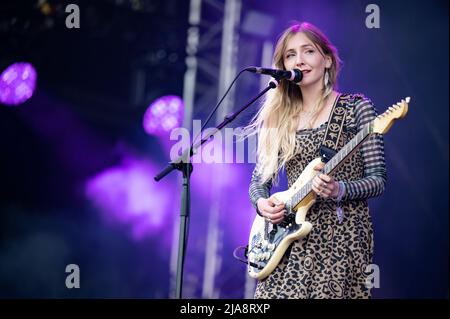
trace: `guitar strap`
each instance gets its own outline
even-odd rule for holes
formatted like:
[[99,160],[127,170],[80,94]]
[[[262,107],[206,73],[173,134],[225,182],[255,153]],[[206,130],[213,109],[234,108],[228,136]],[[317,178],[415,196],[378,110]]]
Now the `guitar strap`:
[[322,162],[326,163],[337,153],[341,136],[342,131],[345,121],[347,109],[344,105],[346,104],[341,99],[340,93],[337,97],[329,118],[328,123],[322,143],[319,149],[319,153],[322,159]]

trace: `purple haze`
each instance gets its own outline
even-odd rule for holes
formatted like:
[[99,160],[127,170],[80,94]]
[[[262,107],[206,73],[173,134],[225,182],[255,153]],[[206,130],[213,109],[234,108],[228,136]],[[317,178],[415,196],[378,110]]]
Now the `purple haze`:
[[173,200],[170,187],[162,184],[158,185],[153,181],[153,177],[156,173],[156,169],[149,161],[133,158],[129,156],[123,160],[120,165],[106,169],[87,181],[86,186],[86,195],[100,210],[107,220],[124,224],[129,225],[131,229],[132,236],[135,240],[139,240],[159,230],[163,227],[169,215],[173,210]]

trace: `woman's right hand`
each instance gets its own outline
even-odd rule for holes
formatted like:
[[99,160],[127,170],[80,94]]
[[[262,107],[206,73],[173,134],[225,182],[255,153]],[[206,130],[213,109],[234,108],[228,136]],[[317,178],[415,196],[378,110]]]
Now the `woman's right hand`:
[[280,202],[273,198],[264,199],[266,198],[259,198],[256,203],[258,209],[262,216],[267,219],[273,224],[279,224],[284,218],[286,212],[285,208],[285,204]]

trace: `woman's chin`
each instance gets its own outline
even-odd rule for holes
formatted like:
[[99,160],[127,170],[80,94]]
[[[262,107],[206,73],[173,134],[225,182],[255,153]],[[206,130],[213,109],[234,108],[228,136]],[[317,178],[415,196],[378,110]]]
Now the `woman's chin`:
[[301,86],[302,88],[311,86],[313,83],[310,82],[312,81],[308,81],[308,80],[306,81],[301,81],[299,84],[300,88]]
[[320,80],[321,79],[313,80],[315,79],[303,78],[301,82],[299,84],[300,87],[304,88],[312,86],[318,84],[318,83]]

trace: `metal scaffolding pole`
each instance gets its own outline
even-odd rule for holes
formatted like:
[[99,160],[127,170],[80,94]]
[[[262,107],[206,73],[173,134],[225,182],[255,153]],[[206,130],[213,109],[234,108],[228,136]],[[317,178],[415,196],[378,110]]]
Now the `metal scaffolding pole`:
[[[208,234],[206,244],[206,253],[202,294],[202,298],[220,298],[220,292],[215,286],[217,274],[220,272],[222,263],[221,250],[222,252],[223,233],[220,226],[220,218],[222,215],[220,211],[221,195],[222,191],[217,184],[213,184],[212,195],[213,193],[214,202],[210,208],[208,228]],[[236,65],[238,36],[237,29],[239,25],[241,5],[240,0],[227,0],[225,3],[223,23],[220,66],[217,101],[221,98],[236,75]],[[219,108],[216,117],[216,124],[222,122],[225,116],[232,111],[234,104],[234,90],[232,90]]]
[[[240,0],[227,0],[224,4],[214,0],[190,0],[189,27],[187,32],[186,61],[186,71],[184,77],[183,99],[185,104],[183,127],[191,130],[194,112],[197,114],[203,111],[210,111],[213,106],[223,94],[235,75],[236,71],[237,37],[237,27],[239,23],[241,4]],[[215,288],[215,277],[220,269],[221,263],[220,255],[221,249],[221,235],[219,225],[220,192],[216,184],[213,190],[215,200],[210,210],[208,223],[207,238],[205,242],[205,251],[204,280],[201,288],[203,297],[208,298],[218,297],[218,292]],[[171,293],[173,297],[175,290],[175,285],[177,258],[178,224],[174,222],[171,261]],[[216,117],[216,122],[222,121],[225,115],[231,111],[233,106],[233,93],[230,92],[229,98],[224,101]],[[188,286],[185,295],[194,294],[194,288]],[[217,52],[220,52],[220,66],[218,63]],[[221,20],[213,17],[217,15],[221,15]],[[221,35],[221,42],[216,41]],[[185,280],[189,281],[189,273]],[[194,279],[193,285],[197,284]],[[210,14],[201,14],[206,12]]]

